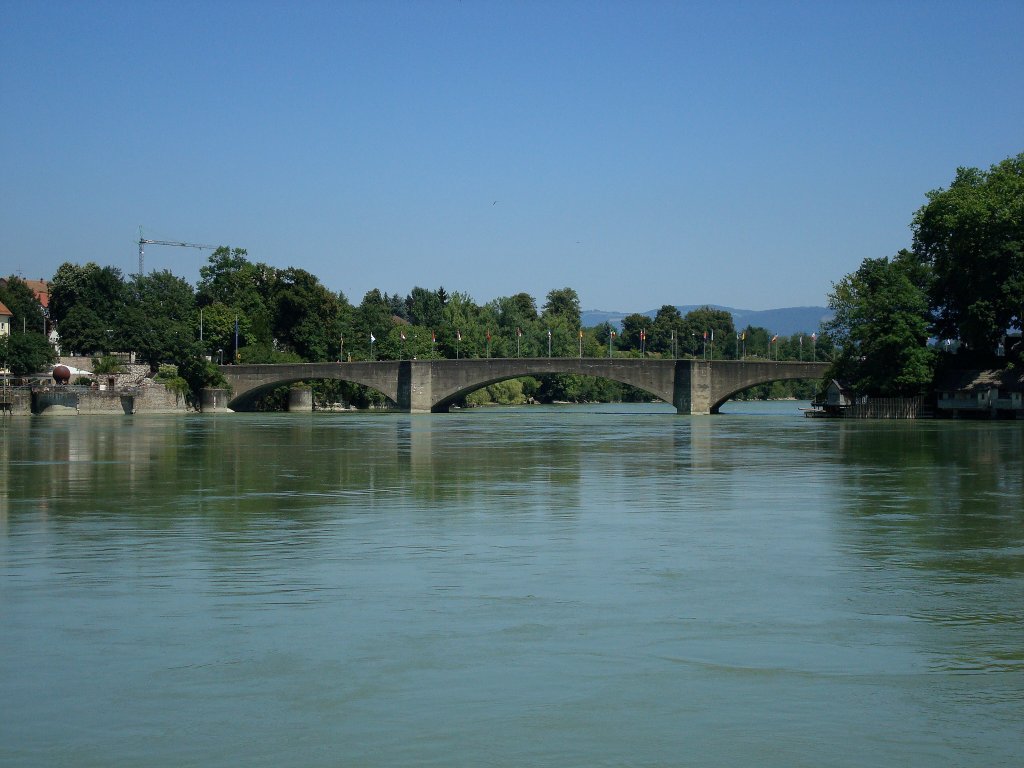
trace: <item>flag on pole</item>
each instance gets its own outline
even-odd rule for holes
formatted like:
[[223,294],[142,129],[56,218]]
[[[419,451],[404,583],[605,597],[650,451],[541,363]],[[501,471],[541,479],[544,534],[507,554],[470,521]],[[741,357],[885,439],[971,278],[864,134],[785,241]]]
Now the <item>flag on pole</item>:
[[405,331],[400,331],[400,337],[403,342],[406,340],[406,336],[404,332]]
[[516,333],[517,337],[521,337],[523,335],[522,330],[518,327],[517,326]]
[[773,343],[777,341],[778,340],[778,336],[777,334],[771,337],[770,343]]
[[376,341],[376,339],[372,332],[370,334],[370,342],[372,343]]
[[431,331],[432,343],[436,342],[436,333],[433,331]]
[[486,338],[488,342],[491,340],[491,334],[489,330],[487,330],[486,333]]
[[814,341],[816,340],[817,335],[816,333],[812,333],[811,336],[811,340]]
[[550,329],[547,330],[547,335],[550,340],[552,334]]
[[713,342],[714,338],[714,331],[712,328],[711,333],[711,339]]
[[704,340],[707,340],[708,336],[708,332],[704,330],[703,335]]
[[579,338],[582,339],[584,335],[582,329],[580,329],[579,332]]
[[457,329],[456,336],[457,334],[457,341],[461,341],[461,331]]

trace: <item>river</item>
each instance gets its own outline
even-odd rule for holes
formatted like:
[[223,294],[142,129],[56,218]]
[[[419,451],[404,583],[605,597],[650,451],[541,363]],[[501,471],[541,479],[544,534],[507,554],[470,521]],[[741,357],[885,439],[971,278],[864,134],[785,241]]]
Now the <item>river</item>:
[[1024,762],[1024,429],[1021,423],[829,421],[800,418],[796,403],[730,403],[719,417],[681,417],[662,404],[481,409],[443,415],[361,414],[225,414],[202,416],[6,418],[0,431],[0,766],[154,766],[1017,766]]

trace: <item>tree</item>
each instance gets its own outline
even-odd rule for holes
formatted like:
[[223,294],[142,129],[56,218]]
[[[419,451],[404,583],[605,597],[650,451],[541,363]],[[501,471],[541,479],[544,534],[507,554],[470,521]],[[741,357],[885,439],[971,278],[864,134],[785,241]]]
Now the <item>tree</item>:
[[365,294],[359,306],[355,309],[352,326],[352,331],[354,338],[346,345],[353,355],[357,354],[364,358],[369,360],[370,353],[371,335],[376,339],[383,339],[392,327],[394,323],[389,302],[379,289],[373,289]]
[[542,309],[542,319],[557,317],[563,318],[569,326],[578,329],[580,325],[581,312],[579,296],[574,289],[568,287],[560,289],[556,289],[549,292],[545,303]]
[[914,253],[932,272],[929,294],[934,315],[934,331],[941,338],[956,338],[978,352],[993,352],[1008,328],[1021,328],[1024,309],[1024,152],[993,166],[988,172],[973,168],[959,168],[950,188],[928,192],[928,203],[918,210],[913,219]]
[[635,313],[629,315],[622,319],[621,324],[621,331],[619,339],[619,348],[640,351],[642,346],[641,339],[641,331],[645,334],[652,324],[652,319],[644,314]]
[[443,321],[442,312],[448,296],[441,287],[438,291],[433,291],[420,287],[414,287],[405,299],[406,311],[404,316],[411,324],[435,329],[439,328]]
[[657,312],[650,329],[646,334],[646,347],[648,351],[659,353],[666,355],[678,354],[681,347],[681,340],[684,329],[683,317],[677,307],[670,305],[663,305]]
[[22,333],[18,332],[8,336],[0,337],[0,367],[9,369],[13,375],[22,376],[43,371],[47,367],[57,360],[53,347],[41,332],[34,332]]
[[198,316],[194,291],[188,282],[164,270],[146,275],[134,275],[125,288],[125,303],[118,313],[117,324],[129,349],[136,351],[139,360],[146,362],[155,372],[160,362],[180,362],[199,353],[193,346],[198,338]]
[[314,362],[327,361],[339,347],[343,309],[338,297],[323,286],[315,276],[304,270],[295,267],[279,271],[271,300],[274,339],[285,349],[293,351],[304,360]]
[[200,268],[200,279],[197,292],[197,305],[204,308],[219,303],[228,308],[232,318],[230,347],[234,345],[234,318],[238,317],[240,344],[273,343],[273,318],[271,306],[272,297],[278,277],[278,270],[265,264],[253,264],[246,259],[246,249],[221,247],[211,254],[208,265]]
[[4,304],[12,314],[11,325],[12,331],[19,331],[26,330],[42,332],[44,313],[43,308],[33,291],[25,281],[15,276],[11,276],[0,284],[0,303]]
[[117,321],[126,301],[126,287],[120,270],[113,267],[101,267],[92,261],[82,266],[66,262],[59,267],[50,284],[49,313],[60,335],[62,350],[88,353],[115,349],[124,350],[130,348],[130,342],[125,336],[125,327]]
[[733,354],[733,347],[727,342],[733,338],[735,331],[732,315],[727,311],[704,306],[691,311],[683,318],[681,339],[684,347],[688,347],[691,354],[697,357],[707,356],[719,359]]
[[848,383],[858,392],[875,396],[907,396],[920,394],[930,386],[934,370],[934,353],[928,346],[928,306],[926,292],[913,278],[919,277],[919,265],[908,251],[902,251],[893,258],[865,259],[858,270],[834,285],[828,303],[835,316],[822,326],[826,335],[838,350],[828,376]]

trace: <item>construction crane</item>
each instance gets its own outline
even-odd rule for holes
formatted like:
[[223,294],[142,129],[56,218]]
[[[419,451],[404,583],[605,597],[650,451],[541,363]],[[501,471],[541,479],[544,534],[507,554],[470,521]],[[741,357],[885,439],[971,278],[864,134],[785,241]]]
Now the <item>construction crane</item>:
[[144,275],[144,254],[146,245],[160,245],[214,250],[220,246],[217,246],[174,241],[147,239],[142,236],[142,229],[140,226],[138,243],[139,251],[139,276]]

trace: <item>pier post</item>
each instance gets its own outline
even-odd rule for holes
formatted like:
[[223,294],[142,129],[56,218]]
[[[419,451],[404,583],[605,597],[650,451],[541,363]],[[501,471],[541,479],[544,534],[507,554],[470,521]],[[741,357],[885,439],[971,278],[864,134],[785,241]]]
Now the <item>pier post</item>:
[[287,409],[289,413],[306,412],[313,412],[313,398],[312,389],[308,387],[293,387],[289,389],[288,405]]
[[200,409],[202,413],[206,413],[227,412],[228,394],[228,390],[221,388],[202,388],[200,394]]

